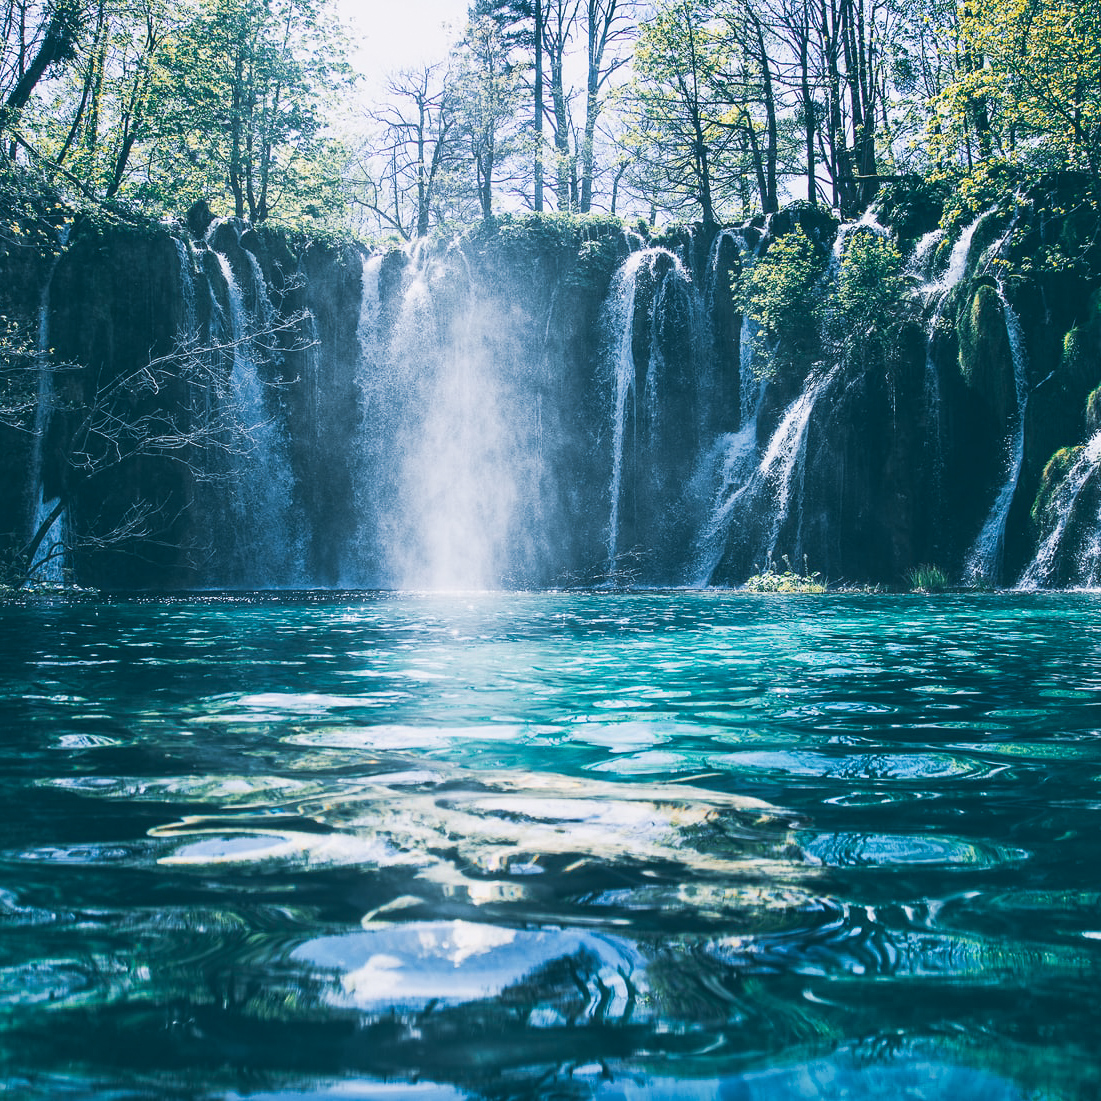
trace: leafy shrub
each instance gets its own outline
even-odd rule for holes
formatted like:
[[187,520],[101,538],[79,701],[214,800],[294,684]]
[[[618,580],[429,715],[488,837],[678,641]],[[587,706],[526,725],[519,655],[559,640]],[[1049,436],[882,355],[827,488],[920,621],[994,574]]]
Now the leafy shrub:
[[735,292],[737,306],[757,324],[760,356],[755,358],[774,370],[780,359],[807,361],[818,347],[825,306],[825,296],[821,281],[826,267],[823,251],[810,237],[800,225],[772,242],[764,256],[746,270]]
[[792,567],[787,554],[781,557],[784,564],[783,572],[778,570],[770,559],[763,570],[747,579],[743,586],[743,591],[755,593],[774,593],[793,594],[808,593],[819,594],[827,592],[827,588],[819,573],[810,573],[805,555],[803,573],[796,572]]
[[905,314],[900,306],[905,296],[902,256],[895,244],[888,238],[869,232],[856,232],[848,239],[840,264],[834,316],[836,337],[840,346],[847,352],[858,351],[863,358],[872,350],[884,351],[884,341],[894,332]]

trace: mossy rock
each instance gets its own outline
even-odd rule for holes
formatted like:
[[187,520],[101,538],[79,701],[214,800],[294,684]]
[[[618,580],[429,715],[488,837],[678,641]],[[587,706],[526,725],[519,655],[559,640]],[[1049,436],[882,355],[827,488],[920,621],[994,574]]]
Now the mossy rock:
[[1101,430],[1101,385],[1090,393],[1086,402],[1086,421],[1087,431],[1091,434]]
[[1052,518],[1050,514],[1054,498],[1067,473],[1083,452],[1083,446],[1063,447],[1055,452],[1045,465],[1035,499],[1030,512],[1032,521],[1038,531],[1045,531],[1051,526]]
[[1064,335],[1059,370],[1070,385],[1077,387],[1087,387],[1097,381],[1097,361],[1096,348],[1091,356],[1089,334],[1078,327],[1074,327]]
[[949,189],[945,183],[930,181],[916,175],[908,175],[888,183],[879,193],[877,204],[885,223],[893,228],[901,242],[913,242],[937,227],[942,216]]
[[1016,407],[1016,392],[1012,356],[1006,326],[1005,314],[997,291],[987,283],[979,283],[965,308],[961,309],[957,325],[959,340],[959,367],[965,382],[985,399],[999,424],[1007,424]]

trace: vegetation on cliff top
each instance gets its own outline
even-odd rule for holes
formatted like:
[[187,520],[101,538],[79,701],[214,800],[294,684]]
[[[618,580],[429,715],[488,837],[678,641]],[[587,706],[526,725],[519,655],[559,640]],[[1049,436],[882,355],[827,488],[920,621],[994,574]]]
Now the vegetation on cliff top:
[[[0,156],[39,173],[73,205],[94,204],[158,217],[182,214],[197,198],[209,201],[214,213],[409,239],[509,210],[582,214],[597,212],[718,224],[773,212],[794,195],[854,218],[888,182],[922,177],[956,209],[975,211],[1022,172],[1082,172],[1095,199],[1101,175],[1101,8],[1068,0],[918,0],[841,0],[822,6],[799,0],[656,0],[597,0],[587,5],[474,0],[464,34],[446,59],[392,76],[379,103],[357,102],[349,38],[325,0],[4,0],[5,35],[0,46]],[[574,67],[584,79],[571,88]]]

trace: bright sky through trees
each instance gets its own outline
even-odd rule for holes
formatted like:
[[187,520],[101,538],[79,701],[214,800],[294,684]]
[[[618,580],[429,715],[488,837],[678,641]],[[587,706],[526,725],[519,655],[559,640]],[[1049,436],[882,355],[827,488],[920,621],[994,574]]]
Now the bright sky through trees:
[[350,30],[353,42],[352,63],[361,76],[365,100],[371,100],[382,89],[388,76],[398,70],[443,61],[449,49],[465,28],[468,6],[466,0],[339,0],[338,8],[342,20]]

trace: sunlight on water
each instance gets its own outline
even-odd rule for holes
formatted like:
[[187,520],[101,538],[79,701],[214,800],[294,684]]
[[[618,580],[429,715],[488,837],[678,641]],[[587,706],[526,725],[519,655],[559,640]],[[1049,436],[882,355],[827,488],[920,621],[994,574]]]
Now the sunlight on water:
[[1101,598],[1087,593],[926,598],[854,596],[772,598],[706,590],[674,593],[362,594],[39,603],[5,607],[0,623],[4,818],[0,846],[0,1079],[13,1097],[623,1098],[1087,1100],[1101,1091],[1095,1036],[1101,1004],[1101,902],[1095,872],[1101,853]]

